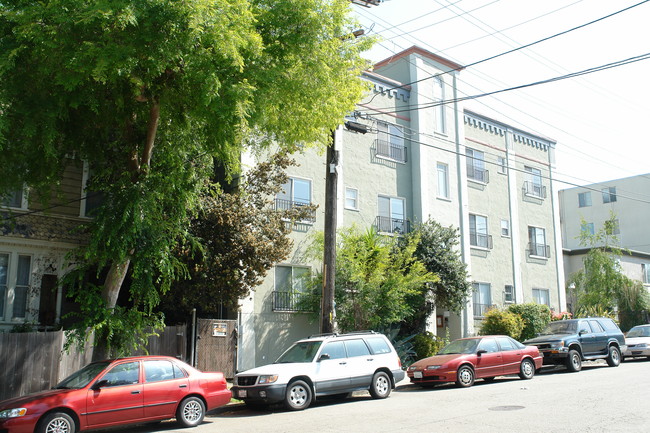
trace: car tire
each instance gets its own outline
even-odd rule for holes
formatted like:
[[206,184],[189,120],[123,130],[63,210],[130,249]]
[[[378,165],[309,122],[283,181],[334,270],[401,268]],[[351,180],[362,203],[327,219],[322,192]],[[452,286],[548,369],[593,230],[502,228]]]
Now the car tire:
[[621,354],[619,348],[613,345],[610,345],[608,351],[608,355],[606,359],[608,366],[612,367],[616,367],[620,365],[621,361]]
[[372,382],[369,391],[372,398],[377,399],[382,399],[386,398],[390,395],[392,388],[391,380],[387,373],[379,371],[375,373],[372,379]]
[[571,372],[576,372],[580,371],[582,366],[581,362],[582,362],[580,354],[577,350],[571,349],[568,353],[566,360],[566,365],[567,369]]
[[473,385],[475,380],[474,370],[468,365],[463,365],[458,369],[457,374],[457,379],[455,383],[459,387],[469,387]]
[[201,399],[197,397],[188,397],[182,400],[176,411],[176,419],[182,427],[193,427],[199,425],[203,420],[206,412],[205,405]]
[[76,425],[73,419],[67,414],[63,412],[54,412],[49,414],[48,414],[41,419],[35,431],[37,433],[76,433]]
[[310,386],[302,380],[297,380],[290,383],[287,387],[285,395],[285,406],[291,410],[302,410],[307,408],[311,404],[312,398],[312,392]]
[[535,374],[535,364],[531,359],[527,358],[521,361],[520,368],[519,377],[524,380],[528,380],[533,378]]

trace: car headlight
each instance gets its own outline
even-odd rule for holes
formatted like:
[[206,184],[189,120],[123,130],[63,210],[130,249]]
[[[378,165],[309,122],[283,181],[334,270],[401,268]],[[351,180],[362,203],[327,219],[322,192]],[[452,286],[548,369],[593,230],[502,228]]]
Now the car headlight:
[[276,382],[278,378],[278,375],[261,375],[258,380],[258,384],[268,384]]
[[564,341],[558,341],[560,342],[555,342],[550,344],[550,348],[554,350],[560,349],[564,347]]
[[636,344],[635,348],[647,348],[648,346],[648,344],[646,343],[642,343],[637,345]]
[[16,409],[11,409],[0,411],[0,419],[12,418],[25,416],[27,412],[27,408],[14,408]]
[[426,370],[435,370],[441,368],[441,365],[430,365],[426,367]]

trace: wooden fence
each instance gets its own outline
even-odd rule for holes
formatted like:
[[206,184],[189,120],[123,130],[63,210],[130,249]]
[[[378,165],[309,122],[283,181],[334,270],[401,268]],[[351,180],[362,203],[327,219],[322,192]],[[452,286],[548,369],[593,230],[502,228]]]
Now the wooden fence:
[[[53,332],[19,333],[0,333],[0,401],[10,398],[49,389],[61,380],[91,361],[92,355],[92,342],[88,342],[82,351],[73,349],[68,353],[63,352],[65,337],[64,330]],[[148,345],[148,353],[154,355],[169,355],[183,360],[187,359],[186,343],[187,339],[186,325],[166,327],[159,337],[150,337]]]

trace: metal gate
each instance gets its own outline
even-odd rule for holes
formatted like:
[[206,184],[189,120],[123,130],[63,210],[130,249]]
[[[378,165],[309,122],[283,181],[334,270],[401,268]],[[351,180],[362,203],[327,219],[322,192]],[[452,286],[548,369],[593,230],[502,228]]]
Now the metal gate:
[[206,319],[197,319],[198,327],[196,349],[197,368],[202,371],[218,371],[223,372],[226,378],[234,378],[236,367],[236,345],[237,341],[236,328],[236,320]]

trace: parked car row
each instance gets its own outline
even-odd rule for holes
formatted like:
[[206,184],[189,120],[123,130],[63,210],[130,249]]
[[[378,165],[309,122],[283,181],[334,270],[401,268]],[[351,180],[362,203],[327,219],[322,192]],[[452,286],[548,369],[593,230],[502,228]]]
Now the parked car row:
[[183,427],[192,427],[201,423],[207,411],[225,405],[233,396],[253,408],[282,402],[289,410],[304,410],[317,398],[326,396],[345,397],[356,390],[367,390],[374,399],[387,398],[398,383],[407,375],[412,383],[424,387],[453,382],[460,387],[471,387],[478,378],[488,382],[498,376],[516,375],[525,380],[531,379],[543,365],[564,365],[571,371],[579,371],[584,360],[605,359],[610,366],[618,366],[624,357],[650,357],[650,324],[633,327],[625,338],[613,320],[602,318],[588,318],[553,322],[536,338],[521,343],[507,336],[497,335],[464,338],[452,341],[435,355],[415,362],[404,371],[395,348],[383,334],[371,332],[319,335],[297,341],[273,363],[236,374],[231,391],[222,373],[204,373],[174,358],[162,356],[141,356],[92,363],[68,377],[51,390],[0,402],[0,433],[66,433],[138,423],[154,422],[175,418]]

